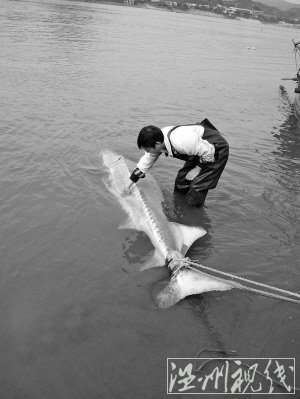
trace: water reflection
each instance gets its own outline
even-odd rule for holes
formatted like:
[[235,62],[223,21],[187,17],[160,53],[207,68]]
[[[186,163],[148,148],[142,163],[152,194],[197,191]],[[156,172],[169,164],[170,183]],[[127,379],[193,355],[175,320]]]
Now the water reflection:
[[215,350],[224,351],[226,354],[226,347],[222,333],[218,329],[215,320],[210,320],[213,318],[211,314],[211,297],[209,296],[214,296],[214,292],[213,294],[207,294],[204,296],[200,295],[196,295],[189,298],[189,302],[191,305],[191,311],[194,315],[194,316],[200,320],[206,332],[210,338],[210,344]]
[[48,12],[44,14],[44,17],[43,26],[48,28],[48,34],[52,37],[54,41],[83,41],[87,41],[91,39],[89,34],[88,27],[93,21],[93,13],[96,11],[85,6],[69,5],[65,3],[61,4],[47,4],[43,5],[48,8]]
[[276,240],[285,247],[291,248],[298,244],[299,236],[299,229],[298,225],[300,220],[299,208],[300,192],[300,121],[296,118],[292,102],[285,90],[281,87],[281,97],[282,101],[280,109],[284,116],[283,122],[270,133],[275,139],[275,145],[266,159],[261,169],[273,178],[270,181],[270,185],[264,189],[262,197],[268,206],[269,218],[270,222],[275,228],[272,234],[272,238]]
[[53,22],[65,24],[72,23],[76,23],[76,25],[86,25],[92,21],[92,14],[96,13],[95,9],[91,8],[87,5],[79,5],[64,3],[59,4],[57,3],[50,3],[46,2],[39,5],[45,8],[47,12],[44,13],[44,22],[48,21]]
[[[143,264],[144,261],[146,261],[146,256],[150,258],[152,256],[151,252],[154,248],[149,238],[145,233],[135,231],[130,234],[126,236],[122,244],[124,256],[129,264]],[[160,264],[156,266],[161,266]]]
[[276,148],[271,151],[271,153],[274,157],[274,162],[277,172],[275,175],[275,179],[286,189],[296,194],[296,191],[299,191],[300,154],[300,122],[295,115],[293,105],[290,99],[285,97],[285,93],[283,90],[281,97],[283,101],[284,119],[279,128],[275,127],[272,133],[273,137],[276,138]]
[[[278,128],[274,128],[273,136],[278,140],[278,149],[272,152],[275,156],[276,154],[275,160],[278,160],[278,156],[281,161],[287,160],[289,162],[294,160],[299,161],[300,157],[300,120],[296,116],[294,110],[294,105],[291,99],[286,91],[282,85],[280,88],[280,93],[282,101],[281,111],[283,112],[284,116],[284,120]],[[299,170],[299,162],[294,162],[292,166]],[[281,162],[279,162],[278,165],[279,167]]]
[[275,155],[275,160],[278,164],[278,166],[288,166],[292,167],[292,171],[299,172],[300,166],[299,159],[300,161],[300,122],[295,115],[292,109],[288,114],[286,118],[277,131],[273,132],[273,136],[278,140],[277,149],[271,152]]

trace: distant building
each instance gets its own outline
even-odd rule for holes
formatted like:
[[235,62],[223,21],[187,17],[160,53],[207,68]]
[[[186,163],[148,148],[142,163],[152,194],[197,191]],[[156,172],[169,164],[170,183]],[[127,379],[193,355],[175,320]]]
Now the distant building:
[[236,13],[234,14],[239,15],[244,16],[242,15],[249,16],[257,16],[262,14],[262,12],[260,11],[253,10],[240,8],[236,7],[228,7],[228,10],[231,12]]

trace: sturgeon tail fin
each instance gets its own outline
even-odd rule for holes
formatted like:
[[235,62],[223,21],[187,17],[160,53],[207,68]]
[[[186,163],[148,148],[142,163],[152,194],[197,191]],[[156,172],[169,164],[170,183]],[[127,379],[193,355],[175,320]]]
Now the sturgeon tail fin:
[[176,278],[173,277],[167,285],[159,292],[153,297],[154,301],[159,308],[164,308],[162,309],[168,308],[174,305],[184,298],[184,296]]
[[177,275],[172,277],[169,283],[157,294],[156,294],[154,299],[159,308],[169,308],[188,296],[210,291],[222,291],[229,290],[233,288],[241,288],[240,284],[230,281],[226,281],[218,278],[212,277],[204,273],[191,270],[187,268],[183,268]]
[[186,254],[190,246],[199,238],[206,234],[206,230],[201,227],[194,227],[183,225],[173,222],[168,222],[170,223],[170,227],[175,238],[176,237],[177,238],[176,242],[177,241],[179,248],[175,248],[179,251],[184,255]]

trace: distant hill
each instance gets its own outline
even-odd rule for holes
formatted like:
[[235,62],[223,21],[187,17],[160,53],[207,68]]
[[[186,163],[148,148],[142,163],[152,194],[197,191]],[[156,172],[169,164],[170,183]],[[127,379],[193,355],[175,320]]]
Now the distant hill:
[[[274,22],[274,18],[280,20],[290,23],[293,23],[293,21],[298,20],[298,25],[300,21],[300,5],[295,4],[282,0],[258,0],[254,1],[250,0],[234,0],[235,6],[241,8],[258,10],[262,11],[264,15],[272,16]],[[222,0],[222,4],[228,5],[233,1],[231,0]],[[284,10],[282,9],[283,5],[287,7]],[[266,18],[263,19],[266,20]]]
[[259,3],[272,7],[274,7],[280,10],[285,11],[293,8],[300,9],[300,4],[294,4],[294,3],[283,0],[258,0]]

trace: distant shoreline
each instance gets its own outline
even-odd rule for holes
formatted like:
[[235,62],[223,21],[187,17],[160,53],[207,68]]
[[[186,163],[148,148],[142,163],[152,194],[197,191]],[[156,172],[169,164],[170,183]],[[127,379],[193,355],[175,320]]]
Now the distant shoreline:
[[[77,1],[91,3],[102,4],[115,5],[133,8],[138,8],[151,9],[155,10],[171,12],[187,14],[196,15],[201,15],[214,17],[227,19],[227,18],[220,14],[218,14],[208,11],[192,9],[186,10],[181,10],[177,8],[173,10],[169,8],[158,6],[152,4],[146,3],[139,3],[135,5],[127,5],[118,1],[110,0],[74,0]],[[238,20],[238,18],[235,19]]]
[[[221,14],[215,13],[210,11],[206,11],[197,9],[187,9],[181,10],[177,8],[173,9],[168,8],[154,5],[147,3],[139,3],[135,5],[127,5],[118,1],[110,0],[74,0],[77,1],[81,1],[89,3],[105,4],[110,5],[125,6],[123,7],[150,9],[162,11],[180,13],[184,14],[197,15],[226,19],[231,19]],[[291,24],[283,22],[276,23],[268,22],[263,22],[259,20],[255,19],[237,17],[230,20],[235,21],[242,21],[260,24],[261,26],[268,25],[290,28],[300,29],[300,25]]]

